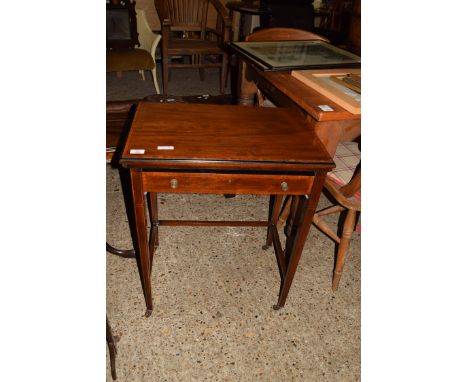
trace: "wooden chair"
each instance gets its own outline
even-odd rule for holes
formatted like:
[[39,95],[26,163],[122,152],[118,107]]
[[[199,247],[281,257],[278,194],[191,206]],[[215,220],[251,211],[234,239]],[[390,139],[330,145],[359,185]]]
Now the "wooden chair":
[[[220,68],[220,92],[224,94],[227,80],[228,58],[223,45],[228,41],[231,27],[231,21],[226,10],[219,0],[153,0],[161,23],[162,35],[162,59],[163,81],[163,94],[168,95],[169,70],[173,68],[199,68],[201,81],[204,79],[204,68]],[[209,5],[213,6],[217,14],[217,22],[216,29],[207,28],[207,17]],[[186,58],[188,55],[189,63],[179,62],[172,62],[173,58]]]
[[136,30],[131,32],[132,36],[136,33],[137,39],[129,40],[128,44],[134,43],[136,45],[130,46],[122,46],[121,42],[117,45],[108,42],[108,48],[106,54],[106,72],[117,72],[117,76],[120,77],[123,71],[139,71],[141,78],[145,80],[144,70],[151,71],[156,92],[159,94],[160,92],[157,80],[156,65],[156,49],[161,39],[161,35],[157,33],[153,33],[149,26],[144,10],[134,10],[134,3],[128,3],[125,7],[128,9],[129,15],[135,14],[135,17],[129,17],[129,28]]
[[[337,167],[327,175],[325,182],[324,188],[332,197],[337,203],[318,212],[314,215],[313,222],[319,229],[331,238],[338,244],[338,248],[333,275],[332,289],[337,290],[338,288],[350,242],[356,223],[357,213],[361,211],[361,196],[360,192],[361,182],[360,153],[357,147],[357,143],[351,142],[338,144],[334,160]],[[338,236],[322,219],[323,216],[344,211],[344,221],[341,236]]]

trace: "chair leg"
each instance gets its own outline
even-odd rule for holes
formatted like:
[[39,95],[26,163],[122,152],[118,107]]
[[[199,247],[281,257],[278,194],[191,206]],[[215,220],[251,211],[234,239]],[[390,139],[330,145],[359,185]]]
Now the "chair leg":
[[338,250],[332,284],[332,288],[335,292],[338,289],[340,280],[342,273],[346,256],[348,251],[351,238],[354,228],[356,217],[356,211],[348,210],[345,218],[342,235],[339,243]]
[[225,91],[227,79],[227,55],[223,54],[222,57],[222,66],[220,69],[220,92],[221,94],[225,94]]
[[156,64],[155,66],[151,72],[153,77],[153,81],[157,94],[160,94],[160,90],[158,84],[157,79]]
[[[193,55],[192,58],[192,64],[195,65],[200,65],[202,61],[202,56],[200,55]],[[201,81],[204,81],[205,79],[205,69],[200,67],[199,68],[199,76]]]
[[142,80],[145,80],[145,71],[143,70],[139,70],[139,74],[140,74]]
[[166,58],[162,60],[163,82],[163,95],[166,96],[167,96],[168,90],[169,72],[168,63],[168,59]]
[[203,68],[199,68],[199,76],[201,81],[204,81],[205,79],[205,69]]

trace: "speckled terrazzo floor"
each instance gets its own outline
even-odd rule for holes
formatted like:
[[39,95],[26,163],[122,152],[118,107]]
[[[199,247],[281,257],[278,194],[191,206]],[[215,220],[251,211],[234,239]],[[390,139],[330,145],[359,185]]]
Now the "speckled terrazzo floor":
[[[160,247],[154,260],[152,281],[155,309],[151,317],[144,318],[145,305],[135,260],[120,258],[107,253],[107,312],[115,335],[119,335],[117,363],[118,380],[129,381],[355,381],[360,379],[360,237],[355,234],[339,291],[331,292],[331,272],[333,265],[334,244],[312,227],[285,307],[278,311],[272,310],[279,288],[279,277],[273,250],[261,250],[265,237],[265,228],[173,227],[160,227]],[[161,194],[160,218],[262,219],[267,215],[268,198],[264,196],[240,196],[230,199],[215,195]],[[107,166],[107,240],[117,247],[130,248],[131,242],[126,219],[118,171]]]
[[[285,308],[278,311],[271,309],[277,300],[280,280],[273,249],[262,251],[266,233],[266,228],[210,227],[160,227],[160,246],[154,259],[152,280],[154,311],[152,317],[144,318],[145,307],[143,294],[135,260],[121,258],[107,253],[107,313],[115,335],[119,336],[117,360],[117,381],[152,382],[167,381],[360,381],[360,237],[355,232],[339,290],[331,292],[331,279],[335,244],[312,226]],[[263,219],[267,216],[268,196],[240,196],[230,199],[215,195],[161,194],[160,218],[211,219]],[[107,241],[118,248],[132,248],[117,169],[107,165]],[[149,72],[145,81],[139,80],[137,72],[127,72],[118,80],[113,73],[107,75],[107,100],[138,99],[155,93]],[[197,71],[173,71],[170,93],[174,95],[219,94],[217,71],[207,71],[205,82],[199,80]],[[109,363],[107,358],[107,380],[111,380]],[[330,216],[326,221],[336,224],[336,217]],[[322,198],[318,207],[326,205],[326,199]]]

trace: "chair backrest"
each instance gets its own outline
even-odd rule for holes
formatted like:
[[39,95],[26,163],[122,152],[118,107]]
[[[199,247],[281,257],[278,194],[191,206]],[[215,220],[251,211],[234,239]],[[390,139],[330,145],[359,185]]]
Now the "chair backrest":
[[300,40],[318,40],[328,42],[329,40],[324,37],[314,33],[307,31],[298,29],[290,28],[268,28],[256,31],[246,37],[245,41],[277,41]]
[[164,20],[166,20],[170,23],[170,29],[173,31],[194,31],[201,32],[203,39],[206,28],[208,7],[210,0],[155,0],[154,3],[162,25]]
[[139,47],[151,53],[151,48],[154,40],[156,36],[154,32],[152,32],[146,17],[145,11],[137,8],[136,12],[137,26],[138,38],[140,46]]

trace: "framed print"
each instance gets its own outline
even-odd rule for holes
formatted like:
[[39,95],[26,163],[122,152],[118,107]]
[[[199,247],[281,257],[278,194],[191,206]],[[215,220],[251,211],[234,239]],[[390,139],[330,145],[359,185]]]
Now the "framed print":
[[312,40],[307,41],[279,41],[257,42],[235,42],[231,43],[232,48],[240,53],[242,57],[248,60],[261,69],[267,71],[271,71],[301,69],[319,69],[349,67],[354,68],[359,68],[361,63],[359,56],[322,41]]

